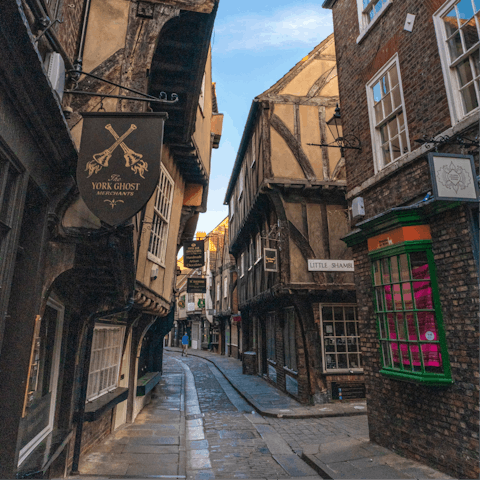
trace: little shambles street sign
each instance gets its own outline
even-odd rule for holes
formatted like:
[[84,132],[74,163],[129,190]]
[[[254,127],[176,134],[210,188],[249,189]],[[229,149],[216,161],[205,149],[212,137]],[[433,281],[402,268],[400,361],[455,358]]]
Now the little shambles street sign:
[[354,272],[354,260],[334,260],[312,259],[308,259],[308,271],[318,271],[341,272]]
[[202,240],[197,241],[185,242],[183,245],[184,266],[187,268],[194,268],[203,267],[205,262],[204,251],[204,241]]
[[84,118],[80,151],[77,169],[77,180],[79,191],[88,208],[102,221],[112,226],[120,224],[135,215],[148,201],[154,192],[159,180],[164,123],[168,117],[166,113],[137,113],[94,112],[81,114]]

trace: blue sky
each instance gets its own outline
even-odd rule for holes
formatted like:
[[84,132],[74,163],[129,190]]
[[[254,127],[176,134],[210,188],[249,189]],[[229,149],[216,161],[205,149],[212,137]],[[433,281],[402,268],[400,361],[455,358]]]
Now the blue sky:
[[304,3],[288,0],[243,0],[239,2],[232,0],[220,0],[212,41],[213,80],[216,84],[219,111],[224,114],[223,132],[219,149],[213,151],[207,213],[200,215],[197,231],[209,232],[228,215],[228,208],[223,205],[224,197],[252,100],[258,95],[269,88],[319,43],[333,31],[331,12],[321,8],[322,0],[313,3]]

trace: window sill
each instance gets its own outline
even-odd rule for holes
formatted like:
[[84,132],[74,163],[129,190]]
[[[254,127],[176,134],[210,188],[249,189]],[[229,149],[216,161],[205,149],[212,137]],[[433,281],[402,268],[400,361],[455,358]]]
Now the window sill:
[[164,263],[157,257],[150,252],[147,252],[147,259],[160,266],[163,268],[164,268]]
[[144,396],[148,394],[159,382],[161,378],[161,372],[149,372],[145,374],[145,375],[138,379],[137,383],[136,396]]
[[387,377],[397,380],[419,384],[427,385],[432,386],[448,386],[453,384],[453,380],[444,376],[436,375],[432,374],[428,375],[417,375],[401,371],[392,370],[383,368],[380,371],[381,374]]
[[257,265],[262,259],[262,257],[258,258],[255,262],[254,265]]
[[298,376],[298,371],[293,370],[286,366],[283,366],[283,369],[289,373],[294,375]]
[[269,359],[267,359],[269,364],[274,365],[276,366],[277,364],[278,363],[273,360]]
[[390,0],[377,15],[372,22],[370,22],[368,26],[363,30],[357,38],[356,41],[357,44],[360,44],[367,35],[383,16],[388,9],[389,9],[392,4],[392,0]]
[[86,404],[84,422],[92,422],[98,419],[106,412],[111,410],[118,404],[122,402],[127,399],[128,395],[128,388],[117,388],[110,393],[105,394],[89,403]]

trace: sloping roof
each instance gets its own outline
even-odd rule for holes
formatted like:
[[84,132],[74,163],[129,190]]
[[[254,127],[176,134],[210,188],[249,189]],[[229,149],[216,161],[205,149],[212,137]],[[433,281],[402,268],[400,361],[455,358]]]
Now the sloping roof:
[[334,34],[332,33],[327,37],[303,58],[272,86],[261,94],[256,97],[261,100],[262,98],[270,93],[278,93],[291,81],[314,60],[324,52],[334,41]]
[[255,97],[252,103],[241,140],[232,172],[225,195],[224,204],[228,205],[240,170],[245,152],[248,146],[260,102],[263,100],[268,100],[268,95],[272,93],[277,93],[281,90],[303,70],[307,66],[324,52],[334,41],[334,34],[332,33],[319,44],[307,55],[293,67],[286,74],[267,90]]

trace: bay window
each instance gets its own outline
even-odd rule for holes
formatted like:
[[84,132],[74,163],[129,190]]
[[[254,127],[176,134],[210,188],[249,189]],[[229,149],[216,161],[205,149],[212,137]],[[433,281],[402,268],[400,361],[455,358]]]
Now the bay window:
[[428,241],[406,242],[402,245],[387,247],[375,252],[371,252],[375,312],[379,338],[382,368],[381,373],[401,379],[430,384],[446,384],[451,383],[450,369],[443,328],[442,317],[433,256],[429,240]]

